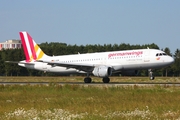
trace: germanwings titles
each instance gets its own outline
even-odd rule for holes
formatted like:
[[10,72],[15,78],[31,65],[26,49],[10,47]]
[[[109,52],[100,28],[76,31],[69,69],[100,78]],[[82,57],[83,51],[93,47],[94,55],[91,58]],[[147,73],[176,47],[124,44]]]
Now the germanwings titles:
[[[123,51],[100,52],[98,53],[77,54],[73,55],[51,56],[46,55],[27,32],[20,32],[20,37],[22,41],[23,48],[26,59],[22,61],[18,62],[18,65],[24,67],[43,71],[48,72],[69,73],[86,73],[87,77],[84,78],[84,82],[87,83],[91,83],[92,79],[90,78],[90,74],[93,74],[94,76],[101,77],[104,83],[109,83],[110,80],[109,77],[112,73],[117,72],[124,72],[130,74],[135,74],[137,70],[144,69],[149,69],[160,68],[165,67],[171,65],[174,61],[174,59],[170,56],[169,56],[164,52],[160,50],[152,49],[127,50]],[[154,76],[151,74],[150,79],[154,79]]]
[[138,56],[143,54],[143,51],[130,51],[128,52],[124,52],[112,53],[108,54],[108,58],[118,56],[129,56],[134,55]]

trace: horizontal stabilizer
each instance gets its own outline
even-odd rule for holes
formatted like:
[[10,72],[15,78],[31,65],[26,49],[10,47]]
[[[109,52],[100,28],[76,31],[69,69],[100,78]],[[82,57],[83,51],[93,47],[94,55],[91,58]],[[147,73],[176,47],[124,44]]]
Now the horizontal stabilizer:
[[20,62],[18,61],[5,61],[5,63],[16,63],[16,64]]
[[29,64],[34,65],[36,63],[22,61],[4,61],[7,63],[11,63],[15,64],[13,63],[18,64]]

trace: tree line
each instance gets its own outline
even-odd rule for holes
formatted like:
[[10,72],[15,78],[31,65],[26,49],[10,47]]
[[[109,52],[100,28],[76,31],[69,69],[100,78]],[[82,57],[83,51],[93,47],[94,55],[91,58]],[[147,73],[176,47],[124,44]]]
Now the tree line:
[[[59,55],[63,55],[83,53],[103,52],[110,51],[128,50],[139,49],[145,49],[147,48],[160,49],[156,44],[152,43],[153,44],[137,45],[132,45],[123,43],[119,44],[106,44],[102,45],[98,44],[93,45],[89,44],[85,45],[68,45],[65,43],[53,42],[49,43],[45,42],[47,43],[43,43],[39,44],[40,48],[48,55],[53,56]],[[17,62],[25,59],[25,56],[23,52],[23,49],[4,49],[0,51],[0,76],[48,76],[56,76],[60,74],[54,73],[45,73],[42,71],[33,70],[21,67],[16,64],[18,63],[10,64],[12,63],[7,63],[4,61],[13,61]],[[167,46],[166,48],[162,49],[161,50],[165,52],[169,55],[173,57],[175,60],[174,64],[168,67],[155,70],[154,69],[154,74],[157,76],[180,76],[180,51],[178,48],[173,54]],[[138,75],[141,76],[147,76],[148,74],[148,70],[140,70]],[[113,75],[119,75],[119,73],[117,73]]]

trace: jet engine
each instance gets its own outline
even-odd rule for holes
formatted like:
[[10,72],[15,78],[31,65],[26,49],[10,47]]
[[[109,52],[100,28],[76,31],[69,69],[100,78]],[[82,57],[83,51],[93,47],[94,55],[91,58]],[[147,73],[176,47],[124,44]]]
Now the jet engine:
[[96,66],[92,72],[95,76],[102,77],[107,77],[111,75],[112,74],[112,70],[111,67],[105,66]]

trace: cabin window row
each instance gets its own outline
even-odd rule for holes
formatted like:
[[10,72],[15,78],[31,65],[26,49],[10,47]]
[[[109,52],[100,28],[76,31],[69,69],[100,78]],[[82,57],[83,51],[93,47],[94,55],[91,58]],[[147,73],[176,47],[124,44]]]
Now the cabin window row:
[[93,61],[102,60],[102,58],[99,58],[95,59],[89,59],[77,60],[64,61],[61,61],[65,63],[78,62],[89,61]]
[[[63,61],[62,62],[66,63],[79,62],[88,61],[92,61],[103,60],[103,58],[97,58],[95,59],[89,59],[77,60]],[[138,58],[143,56],[129,56],[125,57],[113,57],[108,59],[120,59],[131,58],[135,58],[139,57]]]
[[127,56],[125,57],[111,57],[108,59],[119,59],[132,58],[138,58],[143,56]]

